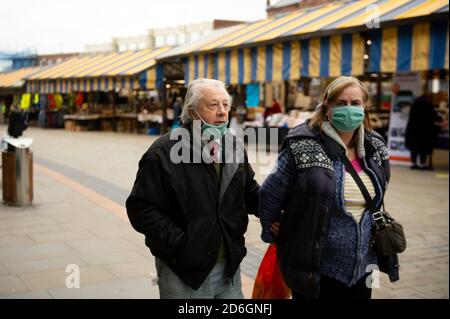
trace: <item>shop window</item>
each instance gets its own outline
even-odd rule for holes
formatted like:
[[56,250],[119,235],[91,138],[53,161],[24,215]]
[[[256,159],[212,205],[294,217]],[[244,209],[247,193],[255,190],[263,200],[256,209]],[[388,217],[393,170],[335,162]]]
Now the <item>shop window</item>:
[[177,38],[178,44],[184,44],[186,41],[186,35],[187,34],[182,33],[178,34]]
[[200,33],[198,32],[192,32],[190,35],[190,40],[193,41],[194,41],[200,38]]
[[156,47],[160,47],[165,45],[165,40],[163,36],[156,36],[155,39],[155,45]]
[[168,35],[167,38],[166,44],[169,45],[175,45],[176,43],[176,39],[175,35],[171,34],[172,35]]

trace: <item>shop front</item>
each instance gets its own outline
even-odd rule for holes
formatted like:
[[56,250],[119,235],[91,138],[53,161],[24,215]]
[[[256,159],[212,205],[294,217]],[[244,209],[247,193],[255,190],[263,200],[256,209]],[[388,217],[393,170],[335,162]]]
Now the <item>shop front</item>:
[[33,125],[37,118],[35,104],[30,95],[25,93],[25,82],[21,79],[28,75],[38,72],[41,69],[37,67],[28,68],[20,69],[15,71],[0,73],[0,123],[8,124],[8,117],[12,104],[16,105],[25,112],[29,125]]
[[[298,125],[310,117],[329,82],[341,75],[354,75],[366,83],[371,93],[371,111],[373,128],[388,138],[391,114],[393,78],[398,73],[419,72],[423,91],[433,83],[439,82],[438,95],[442,101],[448,100],[448,92],[444,91],[448,86],[448,1],[425,1],[407,0],[398,2],[363,1],[335,2],[318,7],[303,10],[280,17],[249,23],[233,29],[227,34],[222,33],[215,38],[188,45],[162,56],[158,62],[163,65],[178,64],[183,68],[186,85],[195,78],[208,77],[222,80],[227,83],[234,100],[231,124],[243,127],[278,127],[282,135],[288,128]],[[366,10],[368,5],[374,5],[379,15],[379,25],[371,26],[366,23],[370,18],[371,12]]]
[[411,105],[417,98],[426,93],[430,95],[437,116],[440,120],[437,129],[440,130],[438,139],[433,147],[448,149],[449,142],[448,123],[448,18],[438,15],[429,15],[425,21],[388,27],[379,30],[371,31],[367,36],[369,58],[365,79],[368,83],[371,92],[372,104],[376,106],[378,120],[384,124],[383,132],[388,141],[388,145],[392,160],[402,163],[409,163],[409,152],[405,144],[405,134]]
[[[63,127],[68,130],[78,131],[95,130],[126,132],[141,132],[148,126],[147,121],[152,121],[155,117],[146,117],[140,115],[162,113],[161,106],[156,89],[156,81],[158,69],[155,64],[155,58],[170,49],[168,46],[153,50],[130,51],[128,52],[79,56],[26,78],[26,89],[29,94],[39,95],[42,105],[39,117],[41,127]],[[55,117],[62,120],[54,121]]]

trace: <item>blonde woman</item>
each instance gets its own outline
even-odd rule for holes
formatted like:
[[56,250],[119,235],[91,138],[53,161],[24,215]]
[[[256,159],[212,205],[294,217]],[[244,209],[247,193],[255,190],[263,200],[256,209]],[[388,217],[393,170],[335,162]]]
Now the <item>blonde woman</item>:
[[305,123],[294,128],[288,133],[279,156],[276,168],[266,179],[260,189],[260,218],[262,226],[262,239],[266,242],[276,242],[278,259],[284,279],[293,292],[293,299],[371,299],[371,270],[378,268],[388,274],[391,281],[399,280],[397,255],[385,257],[377,256],[371,244],[374,221],[361,192],[352,177],[346,170],[341,157],[334,150],[339,149],[350,161],[379,209],[388,184],[390,173],[387,149],[382,138],[370,128],[368,113],[368,90],[357,78],[341,76],[330,83],[312,118]]

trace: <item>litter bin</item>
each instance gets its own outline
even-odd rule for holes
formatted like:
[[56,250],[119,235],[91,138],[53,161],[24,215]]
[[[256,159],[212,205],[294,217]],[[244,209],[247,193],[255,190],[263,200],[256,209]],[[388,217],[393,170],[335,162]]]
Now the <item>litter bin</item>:
[[33,197],[33,160],[32,153],[29,148],[32,142],[32,138],[14,138],[8,137],[5,140],[8,145],[7,149],[2,152],[2,162],[3,200],[6,205],[23,206],[31,204]]

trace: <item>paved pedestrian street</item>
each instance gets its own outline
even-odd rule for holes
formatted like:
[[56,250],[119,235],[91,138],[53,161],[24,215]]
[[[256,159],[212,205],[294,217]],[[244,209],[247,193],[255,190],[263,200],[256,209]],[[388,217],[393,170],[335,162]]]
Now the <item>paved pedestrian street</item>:
[[[71,132],[63,130],[49,130],[32,127],[25,131],[24,137],[32,137],[34,141],[31,147],[34,159],[34,203],[28,207],[13,207],[0,204],[0,298],[159,298],[154,260],[144,244],[144,237],[133,230],[127,218],[124,203],[133,185],[139,159],[156,138],[152,136],[105,132]],[[373,291],[373,298],[449,298],[449,208],[448,151],[436,151],[435,156],[436,171],[415,171],[405,167],[393,166],[391,181],[386,198],[386,209],[403,224],[408,242],[408,248],[400,257],[400,282],[390,283],[386,275],[381,274],[380,286]],[[251,216],[246,238],[248,253],[241,266],[245,297],[250,298],[258,266],[267,247],[260,239],[260,225],[257,217]],[[260,183],[266,178],[257,165],[253,165]],[[6,126],[0,124],[0,136],[6,133]],[[80,276],[79,289],[74,276],[78,271]],[[277,152],[270,152],[270,159],[275,160]]]

